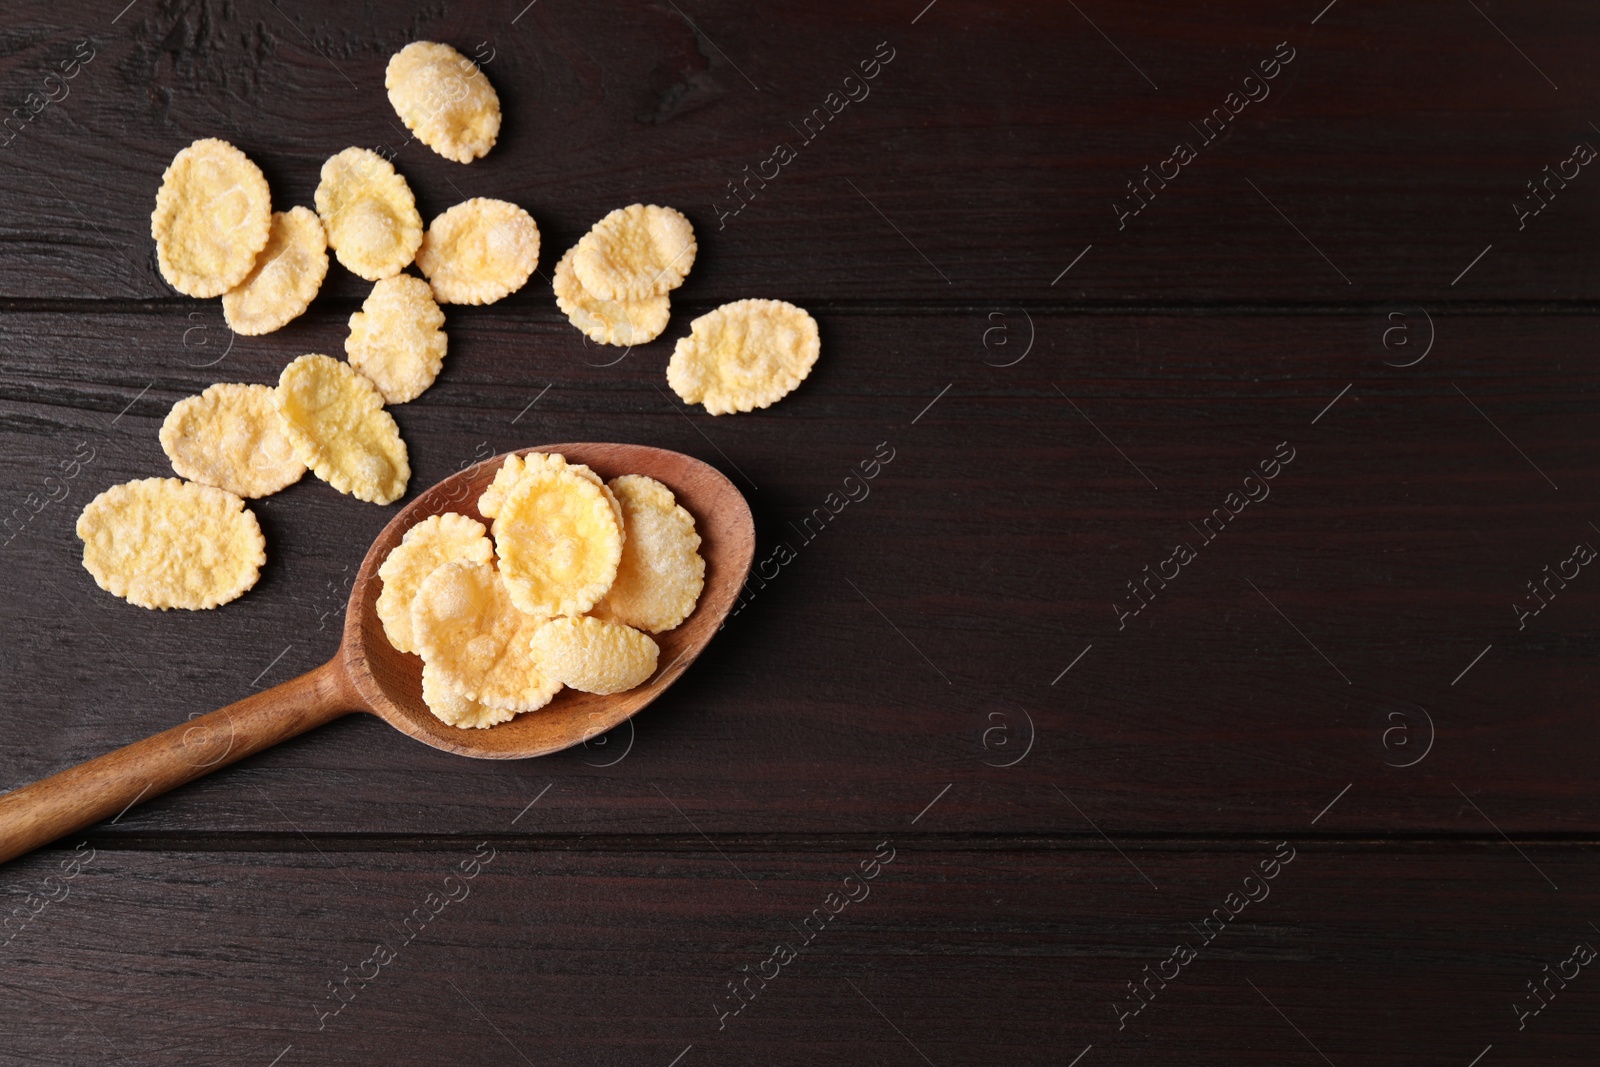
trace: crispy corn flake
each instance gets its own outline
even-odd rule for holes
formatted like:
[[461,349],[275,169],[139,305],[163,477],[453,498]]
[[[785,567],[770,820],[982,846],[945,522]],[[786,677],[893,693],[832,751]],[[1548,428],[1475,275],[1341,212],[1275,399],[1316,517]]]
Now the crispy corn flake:
[[669,207],[635,204],[611,212],[591,229],[573,250],[573,271],[587,293],[604,300],[638,300],[663,294],[680,286],[695,261],[697,246],[692,225],[682,213]]
[[300,479],[306,470],[279,420],[274,403],[274,388],[264,385],[214,384],[198,395],[179,400],[170,410],[160,429],[159,440],[175,471],[181,477],[247,498],[268,497]]
[[436,303],[428,282],[410,275],[401,274],[377,281],[359,311],[351,315],[345,349],[349,362],[376,385],[387,404],[405,403],[417,397],[434,383],[447,350],[447,337],[442,328],[446,318]]
[[438,567],[456,561],[487,563],[493,560],[493,547],[482,524],[461,514],[444,513],[430,516],[407,530],[401,542],[388,555],[377,572],[384,585],[376,603],[376,612],[393,647],[402,652],[418,652],[411,629],[411,605],[422,582]]
[[385,81],[389,100],[402,121],[424,144],[445,158],[464,164],[487,154],[496,142],[501,123],[499,96],[476,64],[448,44],[420,41],[409,44],[389,59]]
[[622,531],[602,488],[571,470],[546,470],[525,472],[501,504],[492,527],[503,579],[514,603],[526,613],[541,616],[583,614],[604,596],[614,580],[622,549]]
[[802,309],[783,301],[748,299],[723,305],[691,322],[691,334],[678,340],[666,374],[670,386],[686,403],[702,403],[709,414],[716,415],[765,408],[787,395],[807,377],[819,356],[820,344],[816,321]]
[[274,332],[304,312],[318,292],[328,270],[325,233],[317,214],[299,205],[288,212],[273,212],[268,242],[257,258],[251,271],[240,284],[222,295],[224,318],[235,333],[249,337]]
[[274,398],[275,407],[298,457],[315,475],[339,491],[365,501],[387,505],[404,494],[410,473],[407,448],[392,417],[383,408],[382,397],[376,386],[344,362],[319,354],[308,354],[293,361],[283,370]]
[[693,516],[676,501],[672,491],[656,480],[640,475],[625,475],[614,479],[608,484],[621,506],[627,535],[615,580],[606,597],[595,606],[594,614],[653,634],[678,627],[694,610],[704,585],[705,563],[698,550],[701,542]]
[[243,152],[225,141],[211,138],[197,140],[177,153],[165,172],[151,220],[151,234],[156,243],[159,269],[166,280],[182,294],[202,298],[218,296],[237,286],[251,271],[258,255],[267,244],[271,225],[270,189],[262,172]]
[[626,541],[626,533],[621,506],[606,483],[588,465],[567,463],[563,455],[551,453],[530,452],[525,455],[513,454],[507,457],[490,485],[480,496],[478,503],[479,513],[489,519],[495,518],[505,499],[528,470],[566,469],[582,477],[602,490],[617,520],[622,538]]
[[540,668],[570,688],[594,694],[613,694],[633,688],[647,680],[655,671],[659,651],[655,642],[644,633],[622,624],[591,617],[558,617],[548,621],[534,631],[531,640],[532,653]]
[[510,720],[515,716],[516,711],[491,707],[466,697],[442,681],[436,668],[424,662],[422,673],[422,693],[424,701],[432,713],[445,724],[462,729],[485,728]]
[[76,533],[84,543],[83,564],[101,588],[144,608],[210,609],[233,600],[255,585],[265,560],[265,542],[256,518],[240,497],[221,489],[170,478],[150,478],[111,486],[88,503],[77,520]]
[[560,689],[562,684],[541,671],[532,657],[528,641],[545,617],[525,614],[515,606],[499,572],[484,563],[458,561],[436,568],[420,585],[412,604],[412,633],[423,660],[437,672],[438,679],[471,701],[515,712],[536,710],[548,703]]
[[416,255],[417,266],[430,282],[439,303],[486,305],[522,288],[537,265],[541,238],[536,223],[524,209],[510,202],[487,198],[473,198],[449,208],[431,222]]
[[478,510],[485,518],[495,519],[504,501],[529,471],[552,470],[567,470],[594,484],[605,496],[616,518],[622,538],[627,541],[621,506],[610,489],[597,473],[584,464],[569,464],[563,455],[553,453],[530,452],[524,455],[510,454],[497,472],[494,480],[479,497]]
[[604,344],[623,346],[646,343],[655,339],[665,330],[670,318],[670,298],[664,294],[633,300],[604,300],[589,293],[578,279],[571,266],[574,249],[569,249],[554,269],[552,283],[558,306],[572,324],[592,340]]
[[478,502],[478,512],[486,518],[491,519],[496,518],[506,498],[528,470],[564,469],[568,466],[563,455],[550,453],[531,452],[524,454],[509,454],[498,470],[493,481],[480,496]]
[[597,486],[606,499],[613,513],[617,524],[619,535],[624,545],[626,544],[627,534],[621,505],[611,489],[599,475],[586,465],[581,464],[569,465],[569,470],[590,481]]
[[314,200],[331,248],[342,265],[364,279],[374,281],[394,275],[412,262],[422,241],[422,222],[410,187],[389,161],[369,149],[350,147],[324,162]]

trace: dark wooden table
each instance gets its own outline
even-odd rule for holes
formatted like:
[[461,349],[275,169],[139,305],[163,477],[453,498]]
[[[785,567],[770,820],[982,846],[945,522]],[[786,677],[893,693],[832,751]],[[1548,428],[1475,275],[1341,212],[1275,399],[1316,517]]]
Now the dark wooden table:
[[[32,0],[9,5],[0,38],[0,105],[11,111],[0,153],[0,553],[0,787],[19,785],[311,669],[333,653],[347,581],[391,509],[360,503],[310,479],[258,505],[271,559],[256,590],[215,613],[149,613],[102,594],[80,567],[75,515],[103,487],[167,471],[156,430],[171,404],[215,381],[266,382],[308,350],[336,354],[366,285],[336,266],[308,315],[266,338],[230,338],[217,304],[177,297],[157,274],[147,220],[164,164],[198,136],[232,140],[267,171],[278,209],[310,203],[321,161],[346,146],[405,143],[382,86],[386,59],[409,40],[442,39],[481,59],[506,108],[500,144],[468,168],[409,144],[396,157],[426,217],[476,194],[523,203],[545,235],[544,275],[492,308],[448,308],[450,353],[438,385],[396,414],[422,487],[477,457],[550,440],[624,440],[683,450],[717,465],[748,490],[767,576],[683,681],[630,727],[536,762],[484,763],[438,753],[358,715],[149,803],[0,870],[10,922],[0,940],[0,1062],[7,1064],[1081,1064],[1593,1064],[1600,1052],[1597,747],[1599,573],[1581,561],[1600,545],[1600,275],[1598,10],[1582,0],[1183,4],[905,2],[414,5]],[[639,200],[679,206],[697,225],[701,255],[662,340],[627,353],[588,346],[555,309],[547,268],[602,213]],[[803,388],[767,412],[713,419],[665,392],[665,360],[695,314],[742,297],[783,297],[814,312],[825,353]],[[878,457],[868,495],[829,511],[853,469]],[[66,92],[44,76],[78,55]]]

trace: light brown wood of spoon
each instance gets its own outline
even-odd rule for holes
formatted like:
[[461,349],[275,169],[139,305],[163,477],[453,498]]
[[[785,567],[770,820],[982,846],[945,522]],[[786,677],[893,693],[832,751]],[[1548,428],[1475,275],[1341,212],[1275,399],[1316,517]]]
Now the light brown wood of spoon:
[[476,758],[511,759],[535,757],[570,747],[616,727],[653,701],[685,671],[719,629],[747,576],[754,552],[754,523],[740,490],[714,468],[683,454],[644,446],[613,443],[561,443],[519,450],[562,453],[570,462],[587,464],[605,480],[624,474],[644,474],[666,484],[695,519],[706,564],[705,585],[694,613],[678,628],[656,636],[660,665],[648,683],[608,697],[564,689],[547,707],[484,730],[448,727],[430,713],[421,698],[421,659],[392,648],[374,609],[382,585],[377,569],[408,529],[428,516],[453,510],[482,521],[476,501],[506,457],[496,456],[429,487],[394,517],[373,542],[353,583],[340,648],[328,663],[285,683],[105,755],[0,796],[0,863],[253,754],[355,710],[374,713],[401,731],[439,749]]

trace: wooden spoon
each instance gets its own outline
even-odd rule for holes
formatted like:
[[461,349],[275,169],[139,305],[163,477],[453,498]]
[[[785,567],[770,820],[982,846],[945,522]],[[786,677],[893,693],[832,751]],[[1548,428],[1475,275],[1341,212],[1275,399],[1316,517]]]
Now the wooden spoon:
[[607,697],[565,689],[547,707],[486,729],[457,729],[436,719],[421,700],[421,659],[392,648],[374,609],[382,585],[377,569],[408,528],[431,515],[453,510],[481,520],[476,501],[506,457],[488,459],[432,486],[399,512],[372,544],[352,585],[340,649],[328,663],[301,676],[143,740],[0,796],[0,863],[127,810],[131,806],[353,711],[366,711],[435,748],[476,758],[515,759],[539,756],[570,747],[612,729],[652,702],[685,671],[720,627],[748,573],[754,550],[754,525],[748,505],[737,488],[714,468],[685,455],[651,447],[612,443],[564,443],[519,450],[557,452],[606,478],[642,473],[666,484],[695,519],[706,564],[705,585],[694,613],[678,628],[655,636],[661,665],[647,684]]

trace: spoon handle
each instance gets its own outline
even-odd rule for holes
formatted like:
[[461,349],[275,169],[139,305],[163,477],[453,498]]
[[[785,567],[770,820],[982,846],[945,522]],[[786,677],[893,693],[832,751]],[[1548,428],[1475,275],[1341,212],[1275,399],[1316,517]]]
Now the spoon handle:
[[325,665],[275,687],[0,796],[0,862],[8,861],[65,835],[120,814],[137,803],[365,706],[348,681],[342,664],[337,657]]

